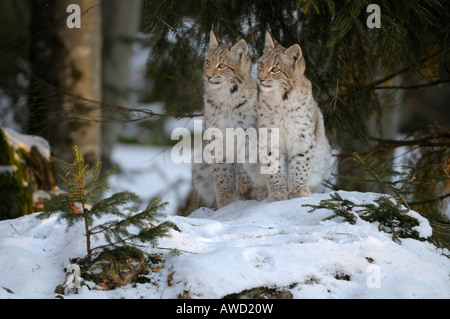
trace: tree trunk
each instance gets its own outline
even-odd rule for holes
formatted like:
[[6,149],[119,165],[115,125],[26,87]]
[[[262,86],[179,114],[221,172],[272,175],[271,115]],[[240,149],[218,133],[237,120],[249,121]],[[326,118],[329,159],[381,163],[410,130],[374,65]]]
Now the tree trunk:
[[[100,157],[101,129],[100,123],[101,117],[101,105],[91,101],[101,101],[101,51],[102,47],[101,0],[33,0],[31,3],[33,16],[31,26],[34,35],[32,39],[30,54],[31,67],[33,76],[31,81],[29,94],[30,114],[29,130],[31,134],[41,135],[49,141],[56,156],[70,162],[72,158],[72,149],[74,145],[78,145],[84,156],[87,163],[92,167]],[[69,28],[66,22],[72,12],[67,13],[67,9],[70,4],[78,4],[81,9],[81,28]]]
[[21,134],[11,129],[0,129],[0,220],[15,218],[38,211],[43,211],[42,201],[38,197],[49,197],[54,190],[55,186],[53,172],[53,164],[50,157],[50,150],[47,141],[39,137],[33,137]]
[[[137,33],[140,29],[142,13],[142,0],[131,0],[127,1],[119,0],[108,0],[108,5],[103,7],[103,34],[105,44],[103,48],[103,98],[104,102],[118,105],[125,105],[129,100],[127,97],[129,89],[130,71],[130,61],[132,57],[132,46]],[[108,122],[110,118],[114,118],[114,114],[109,114],[108,110],[104,109],[103,114],[104,122],[102,128],[102,160],[103,166],[106,170],[112,166],[110,158],[114,144],[117,142],[121,123],[112,122]]]

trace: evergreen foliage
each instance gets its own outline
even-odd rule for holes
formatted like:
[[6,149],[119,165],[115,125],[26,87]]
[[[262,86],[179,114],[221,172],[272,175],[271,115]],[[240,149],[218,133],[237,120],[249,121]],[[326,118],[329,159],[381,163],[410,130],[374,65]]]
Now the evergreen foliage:
[[[144,23],[153,43],[148,63],[148,73],[155,81],[150,96],[165,103],[166,110],[179,116],[197,115],[202,109],[202,63],[207,48],[209,31],[213,30],[222,42],[230,45],[243,38],[249,43],[250,53],[254,62],[262,55],[266,30],[283,46],[288,47],[294,43],[301,45],[306,64],[306,75],[313,83],[313,93],[324,115],[327,134],[332,144],[341,150],[338,184],[331,186],[335,189],[350,189],[357,186],[359,191],[387,192],[406,208],[410,207],[429,218],[434,230],[442,232],[450,243],[450,227],[447,219],[443,216],[450,192],[448,153],[450,146],[448,138],[448,118],[438,118],[442,128],[434,131],[418,130],[428,124],[422,119],[406,131],[413,134],[408,141],[376,140],[371,134],[378,132],[383,135],[382,121],[387,95],[404,89],[410,95],[426,87],[447,85],[450,81],[448,65],[450,58],[450,13],[444,0],[377,1],[381,12],[381,28],[369,29],[366,24],[369,14],[366,9],[372,2],[365,0],[342,1],[328,0],[257,0],[250,2],[227,0],[193,1],[185,0],[180,1],[170,0],[158,1],[146,0]],[[407,146],[406,153],[414,154],[409,161],[395,167],[392,150]],[[347,169],[343,164],[349,158],[355,159],[355,165]],[[369,119],[375,119],[376,128],[368,129]],[[423,104],[430,109],[436,106]],[[352,155],[356,149],[360,155]]]
[[343,217],[345,221],[354,224],[360,219],[373,223],[378,223],[379,230],[392,234],[392,238],[395,242],[400,243],[400,238],[408,238],[421,239],[418,232],[412,228],[419,225],[417,219],[407,215],[408,209],[403,206],[401,202],[396,202],[385,196],[381,196],[373,201],[375,203],[365,204],[356,204],[349,200],[345,200],[337,193],[329,195],[331,199],[323,200],[317,205],[303,205],[311,208],[310,213],[318,209],[327,209],[332,211],[334,215],[325,219],[332,219],[338,217]]
[[[63,182],[68,188],[67,193],[60,194],[44,201],[46,211],[38,216],[42,219],[54,214],[59,214],[59,219],[66,220],[68,228],[79,222],[84,222],[86,241],[86,249],[88,258],[107,249],[134,252],[133,248],[139,247],[137,242],[148,242],[155,244],[157,239],[167,235],[169,228],[177,229],[175,224],[168,222],[158,222],[163,215],[159,212],[167,205],[158,199],[150,203],[143,211],[139,211],[135,206],[130,205],[138,199],[137,195],[129,192],[122,192],[116,193],[109,197],[96,201],[95,197],[97,193],[108,189],[106,182],[108,177],[117,172],[117,168],[114,168],[105,174],[101,176],[101,162],[97,161],[95,168],[90,170],[77,146],[74,147],[75,158],[73,162],[69,163],[59,159],[55,159],[61,166],[63,173],[59,175]],[[92,238],[102,235],[107,244],[92,247]],[[102,217],[109,217],[105,220],[102,224]],[[131,231],[138,229],[138,233]]]
[[[449,190],[450,180],[448,159],[450,158],[449,148],[450,146],[450,140],[447,139],[443,144],[432,146],[420,145],[420,141],[403,141],[404,146],[411,143],[409,147],[403,148],[405,153],[401,156],[410,157],[405,162],[394,166],[395,160],[390,158],[381,161],[376,157],[372,155],[365,158],[356,153],[352,154],[355,161],[360,168],[363,174],[358,174],[358,168],[353,175],[339,176],[352,182],[349,188],[353,184],[377,184],[384,187],[384,192],[399,198],[406,207],[415,206],[413,207],[431,215],[445,210],[445,204],[443,200],[450,196]],[[434,207],[420,205],[426,203],[433,203]],[[402,141],[397,141],[401,145]]]
[[[364,157],[357,153],[353,153],[353,159],[356,165],[351,175],[336,175],[351,182],[346,188],[351,189],[360,184],[376,186],[380,186],[386,195],[381,196],[375,201],[376,205],[357,205],[347,200],[342,200],[338,194],[332,195],[330,200],[323,201],[317,206],[312,205],[313,209],[324,208],[332,210],[336,216],[344,217],[348,222],[353,223],[357,220],[354,212],[357,211],[360,218],[372,222],[379,222],[382,229],[392,233],[394,239],[405,237],[417,238],[417,234],[411,231],[411,227],[415,226],[410,217],[405,214],[413,208],[428,219],[433,230],[432,242],[441,247],[450,247],[450,221],[439,212],[446,209],[445,199],[450,196],[448,191],[450,180],[448,158],[449,147],[447,133],[441,133],[425,139],[417,140],[395,141],[402,147],[407,145],[413,148],[407,148],[406,153],[411,152],[409,160],[402,164],[391,165],[395,162],[391,159],[381,161],[375,157],[372,152]],[[395,227],[401,227],[396,231],[388,231]]]
[[258,0],[250,2],[217,0],[195,2],[170,0],[160,1],[147,0],[145,14],[146,30],[157,38],[149,60],[149,74],[156,80],[151,95],[164,102],[169,111],[177,110],[179,115],[186,116],[201,110],[202,72],[202,61],[207,45],[207,35],[211,29],[226,43],[231,44],[242,38],[248,41],[254,61],[261,55],[264,47],[264,35],[267,30],[285,47],[300,42],[307,65],[306,74],[313,84],[313,91],[324,114],[328,133],[344,148],[347,137],[354,137],[367,144],[369,136],[366,125],[368,117],[383,111],[375,91],[389,89],[390,80],[400,75],[406,80],[435,85],[450,81],[440,71],[450,59],[449,41],[450,29],[449,25],[450,15],[443,0],[421,1],[397,1],[381,0],[377,2],[381,10],[381,29],[370,29],[366,26],[367,6],[372,2],[365,0],[344,1],[290,0]]
[[[353,157],[356,163],[360,164],[363,169],[363,174],[354,173],[353,175],[339,176],[352,182],[348,187],[351,188],[355,184],[359,183],[380,184],[385,187],[388,192],[391,192],[393,197],[397,197],[404,206],[409,210],[409,206],[405,197],[405,196],[415,192],[411,187],[411,185],[415,180],[409,171],[399,171],[395,170],[391,167],[386,167],[384,163],[380,164],[379,158],[371,157],[368,162],[357,153],[353,153]],[[399,168],[406,169],[409,167],[403,166]]]

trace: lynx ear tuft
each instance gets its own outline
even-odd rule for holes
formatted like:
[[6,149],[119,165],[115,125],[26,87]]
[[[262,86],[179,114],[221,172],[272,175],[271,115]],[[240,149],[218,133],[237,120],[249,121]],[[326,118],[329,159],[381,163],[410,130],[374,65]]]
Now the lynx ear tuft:
[[212,50],[218,47],[219,43],[213,31],[211,29],[210,33],[209,48],[209,50]]
[[275,47],[275,41],[269,32],[267,30],[265,40],[265,49],[274,49]]

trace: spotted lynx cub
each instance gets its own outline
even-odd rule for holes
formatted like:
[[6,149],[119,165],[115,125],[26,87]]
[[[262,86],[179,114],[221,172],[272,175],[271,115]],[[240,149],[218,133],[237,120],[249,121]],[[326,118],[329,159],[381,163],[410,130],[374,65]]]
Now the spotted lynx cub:
[[268,31],[266,35],[264,53],[258,64],[258,74],[257,78],[261,89],[259,98],[257,128],[279,128],[279,144],[274,146],[279,148],[279,164],[277,173],[266,175],[269,202],[311,195],[321,183],[324,175],[328,168],[330,157],[330,147],[325,132],[322,114],[313,97],[311,83],[304,75],[305,63],[300,46],[296,43],[287,49],[275,42]]
[[[219,42],[211,30],[210,36],[209,49],[205,59],[204,70],[204,128],[218,128],[222,133],[225,147],[242,147],[242,145],[234,145],[235,141],[226,141],[226,128],[254,128],[256,124],[257,85],[254,79],[250,76],[251,60],[249,55],[247,43],[242,39],[231,48]],[[209,164],[193,164],[192,174],[194,197],[198,206],[215,207],[222,207],[240,198],[248,198],[252,192],[252,181],[245,171],[244,164],[236,163],[226,163],[225,157],[226,151],[224,148],[223,163],[216,162]]]

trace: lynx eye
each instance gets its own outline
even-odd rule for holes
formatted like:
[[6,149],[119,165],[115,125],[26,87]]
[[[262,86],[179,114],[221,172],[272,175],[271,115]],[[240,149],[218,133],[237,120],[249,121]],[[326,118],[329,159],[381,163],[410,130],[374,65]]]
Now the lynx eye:
[[274,66],[273,68],[272,66],[271,72],[276,73],[280,71],[280,69],[278,67]]
[[206,65],[209,66],[210,66],[210,60],[208,59],[206,59]]
[[218,64],[217,68],[220,69],[225,69],[227,66],[223,63],[219,63],[221,64]]
[[261,69],[264,68],[264,62],[259,62],[259,66]]

